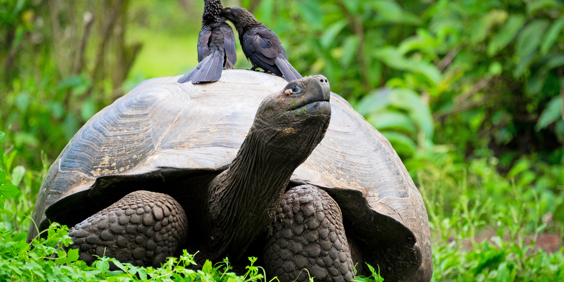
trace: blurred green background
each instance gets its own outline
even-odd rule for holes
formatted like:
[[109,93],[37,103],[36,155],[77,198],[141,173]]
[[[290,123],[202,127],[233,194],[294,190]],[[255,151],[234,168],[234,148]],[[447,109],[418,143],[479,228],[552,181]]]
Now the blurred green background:
[[[552,282],[564,278],[562,239],[564,232],[564,4],[561,0],[366,0],[224,0],[224,6],[243,6],[279,35],[294,67],[304,75],[323,74],[330,80],[332,90],[347,99],[355,109],[390,140],[420,189],[426,203],[433,233],[435,280],[490,280],[505,281],[539,279]],[[0,132],[4,163],[0,168],[6,176],[0,183],[18,187],[18,194],[6,192],[0,201],[7,200],[1,212],[0,228],[18,233],[26,231],[36,194],[45,172],[77,130],[95,113],[145,79],[183,74],[197,64],[196,41],[201,24],[202,0],[100,0],[96,1],[0,0]],[[238,45],[238,68],[250,67]]]

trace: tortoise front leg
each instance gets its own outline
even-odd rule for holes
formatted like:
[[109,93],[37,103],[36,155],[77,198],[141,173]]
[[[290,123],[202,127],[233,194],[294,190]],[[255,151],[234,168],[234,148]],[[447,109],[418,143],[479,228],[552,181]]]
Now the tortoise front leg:
[[267,275],[276,276],[283,282],[288,281],[305,281],[309,279],[306,268],[315,281],[350,281],[354,279],[354,269],[342,219],[342,215],[337,203],[324,191],[312,185],[302,185],[293,188],[286,192],[276,212],[275,219],[268,236],[264,255]]
[[112,257],[123,263],[131,263],[138,266],[151,266],[158,267],[165,262],[166,258],[175,254],[178,248],[183,246],[187,235],[188,226],[186,214],[178,202],[168,195],[146,191],[136,191],[127,195],[114,204],[90,217],[73,227],[68,233],[74,242],[69,248],[79,248],[80,259],[90,264],[94,261],[93,255]]

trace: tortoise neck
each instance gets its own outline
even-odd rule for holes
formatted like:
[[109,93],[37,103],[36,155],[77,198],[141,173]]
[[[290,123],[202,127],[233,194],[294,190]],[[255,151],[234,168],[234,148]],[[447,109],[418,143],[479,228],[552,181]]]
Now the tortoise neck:
[[261,141],[255,133],[252,128],[242,145],[230,168],[219,175],[210,183],[208,202],[208,210],[210,218],[210,232],[211,246],[217,256],[227,255],[236,259],[244,253],[248,246],[263,230],[268,224],[274,213],[274,209],[278,204],[289,183],[292,173],[299,164],[290,160],[286,161],[273,157],[274,149],[269,147],[269,142]]

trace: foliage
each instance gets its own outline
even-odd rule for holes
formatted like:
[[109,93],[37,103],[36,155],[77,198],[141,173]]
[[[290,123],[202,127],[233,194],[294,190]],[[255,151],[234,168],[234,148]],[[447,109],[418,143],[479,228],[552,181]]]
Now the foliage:
[[[257,10],[257,15],[287,39],[286,44],[291,46],[290,61],[306,74],[324,73],[331,81],[333,90],[345,96],[377,129],[381,130],[403,157],[413,156],[416,151],[432,149],[432,144],[454,144],[464,155],[483,156],[480,149],[489,146],[502,161],[501,166],[510,167],[520,153],[541,152],[543,159],[553,163],[563,163],[564,125],[562,110],[564,91],[564,23],[562,1],[517,1],[513,0],[479,1],[402,1],[384,0],[364,1],[318,0],[283,2],[264,0]],[[435,123],[442,124],[441,131],[435,132]]]
[[[263,270],[259,267],[253,265],[256,258],[250,258],[250,264],[247,268],[247,272],[243,275],[239,276],[232,272],[228,259],[214,265],[210,261],[206,261],[201,269],[195,270],[196,263],[193,255],[189,255],[186,251],[178,258],[171,258],[159,268],[147,267],[136,267],[130,264],[123,264],[115,259],[105,257],[97,259],[91,267],[79,259],[78,249],[65,250],[63,246],[67,246],[73,241],[67,234],[69,228],[53,223],[47,231],[48,235],[46,239],[40,238],[29,244],[25,243],[26,232],[11,236],[12,232],[4,230],[0,232],[0,279],[4,281],[122,281],[174,281],[258,281],[263,280]],[[115,266],[115,270],[111,270],[111,265]]]
[[[564,4],[557,0],[453,0],[422,1],[416,0],[299,0],[285,1],[263,0],[223,1],[230,5],[240,4],[252,10],[257,17],[280,36],[293,65],[304,75],[323,73],[331,81],[333,91],[342,95],[373,125],[390,140],[422,192],[431,222],[435,281],[532,280],[563,281],[563,249],[551,254],[538,248],[537,239],[544,234],[564,235],[564,114]],[[75,133],[91,116],[142,80],[154,76],[177,75],[192,68],[196,62],[195,42],[200,26],[201,1],[186,0],[157,2],[146,0],[62,1],[0,0],[0,132],[0,146],[0,219],[0,280],[95,280],[118,281],[139,280],[145,275],[165,280],[191,272],[195,280],[230,279],[239,280],[260,279],[261,269],[251,264],[248,276],[234,277],[227,262],[215,265],[208,263],[197,271],[189,269],[193,258],[186,254],[158,269],[132,267],[103,257],[90,267],[75,259],[77,254],[60,249],[68,240],[64,227],[52,226],[46,239],[27,244],[25,238],[35,198],[47,169]],[[237,69],[249,66],[239,48]],[[376,267],[371,278],[358,277],[359,281],[381,281]],[[122,266],[119,272],[109,270],[110,263]]]
[[[529,170],[532,163],[526,159],[520,159],[506,178],[499,175],[494,168],[497,160],[493,157],[471,161],[468,166],[457,165],[448,154],[442,154],[435,158],[430,169],[419,170],[420,187],[429,215],[433,239],[434,281],[559,281],[564,278],[564,247],[552,254],[544,250],[536,244],[541,234],[562,234],[562,211],[564,196],[560,192],[564,183],[553,176],[564,174],[564,166],[554,167],[546,166],[535,171]],[[534,179],[539,180],[532,185]]]
[[[3,156],[3,152],[0,147],[0,208],[4,207],[4,203],[6,199],[10,199],[16,196],[18,192],[17,186],[21,180],[22,173],[20,172],[23,167],[18,167],[19,169],[13,173],[14,175],[12,182],[9,177],[7,180],[7,176],[6,169],[4,163]],[[0,139],[4,137],[5,134],[2,132],[0,132]]]

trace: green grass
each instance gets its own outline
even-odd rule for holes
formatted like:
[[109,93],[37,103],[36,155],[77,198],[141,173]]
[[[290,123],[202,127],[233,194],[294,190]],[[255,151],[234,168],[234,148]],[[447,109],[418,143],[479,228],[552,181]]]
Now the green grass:
[[[148,279],[152,281],[251,281],[262,280],[264,271],[261,267],[254,266],[255,258],[250,258],[250,263],[244,275],[238,276],[232,272],[228,259],[214,265],[208,261],[198,271],[190,268],[195,265],[194,256],[186,252],[178,258],[171,258],[159,268],[147,267],[136,267],[129,264],[123,264],[114,259],[105,257],[98,259],[91,267],[79,259],[78,249],[72,249],[67,252],[62,248],[72,243],[72,239],[67,235],[68,228],[55,223],[47,230],[48,234],[47,239],[39,239],[29,244],[25,243],[26,233],[15,234],[6,230],[0,231],[0,280],[5,281],[138,281],[144,281]],[[114,263],[119,270],[110,271],[110,263]]]
[[[420,189],[427,207],[432,231],[434,270],[433,281],[564,281],[564,248],[551,254],[539,248],[536,244],[537,237],[543,233],[557,234],[561,239],[562,229],[561,219],[563,196],[560,192],[563,184],[564,166],[552,166],[522,158],[506,176],[501,175],[495,170],[496,158],[471,160],[467,163],[457,163],[447,154],[435,154],[424,162],[426,166],[416,171]],[[486,230],[494,233],[488,239],[479,241]]]

